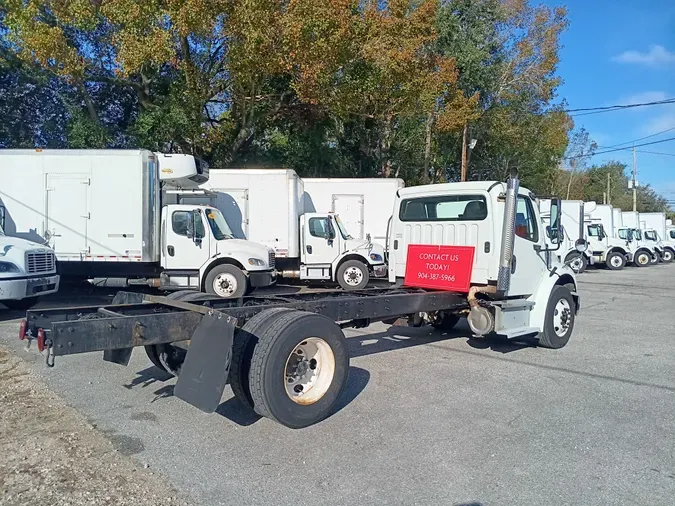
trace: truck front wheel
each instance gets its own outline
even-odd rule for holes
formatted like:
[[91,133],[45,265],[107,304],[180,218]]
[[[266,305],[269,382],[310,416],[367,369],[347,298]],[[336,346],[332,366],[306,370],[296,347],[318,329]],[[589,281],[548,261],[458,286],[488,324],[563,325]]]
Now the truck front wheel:
[[583,273],[586,269],[588,265],[588,260],[584,254],[580,253],[573,252],[566,257],[565,261],[575,273],[579,274]]
[[228,264],[223,264],[215,266],[211,269],[206,277],[205,284],[205,290],[210,293],[222,298],[239,298],[245,295],[248,285],[248,281],[243,271],[234,265]]
[[662,261],[665,263],[669,263],[673,261],[674,255],[672,250],[668,249],[664,249],[662,257]]
[[634,264],[639,267],[644,267],[650,265],[652,258],[651,254],[646,250],[640,250],[635,254]]
[[303,428],[319,422],[330,414],[341,394],[347,380],[349,365],[349,353],[343,332],[335,322],[325,316],[298,311],[269,315],[271,322],[257,335],[258,341],[252,354],[249,378],[249,385],[254,408],[257,413],[290,428]]
[[369,281],[369,271],[367,265],[358,260],[348,260],[341,264],[337,271],[337,281],[342,288],[346,290],[356,290],[365,288]]
[[607,257],[606,262],[608,269],[613,270],[620,270],[624,268],[626,261],[625,257],[622,253],[615,251],[611,251]]
[[0,301],[0,304],[4,304],[8,308],[11,310],[27,310],[33,307],[37,303],[38,299],[37,297],[28,297],[30,298],[8,300]]
[[557,349],[564,347],[569,340],[572,333],[575,321],[575,304],[574,299],[570,291],[566,286],[555,285],[550,295],[545,315],[545,319],[542,332],[539,335],[539,343],[542,347]]

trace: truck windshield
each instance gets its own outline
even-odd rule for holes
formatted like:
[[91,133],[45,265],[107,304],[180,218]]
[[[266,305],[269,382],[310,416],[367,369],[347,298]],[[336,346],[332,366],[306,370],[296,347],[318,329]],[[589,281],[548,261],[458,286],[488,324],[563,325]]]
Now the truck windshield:
[[207,208],[205,213],[211,230],[214,237],[217,240],[233,239],[234,237],[230,228],[222,214],[218,209]]
[[345,240],[349,239],[353,239],[353,238],[347,231],[339,216],[334,214],[334,218],[337,225],[340,231],[341,235]]

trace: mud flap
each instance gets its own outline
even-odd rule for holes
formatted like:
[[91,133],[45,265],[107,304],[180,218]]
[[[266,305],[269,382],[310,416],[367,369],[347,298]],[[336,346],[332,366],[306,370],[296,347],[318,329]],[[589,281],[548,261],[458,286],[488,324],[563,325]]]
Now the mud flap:
[[119,349],[104,350],[103,360],[125,366],[127,366],[129,362],[133,349],[134,348],[123,348]]
[[207,413],[214,412],[219,405],[228,376],[230,366],[235,325],[235,319],[214,310],[204,315],[191,338],[189,348],[174,390],[174,395],[188,403]]

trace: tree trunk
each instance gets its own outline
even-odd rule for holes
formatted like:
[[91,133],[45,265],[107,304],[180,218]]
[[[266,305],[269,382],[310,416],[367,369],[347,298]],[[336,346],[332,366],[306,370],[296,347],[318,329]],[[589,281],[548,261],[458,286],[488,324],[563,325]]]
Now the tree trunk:
[[80,81],[79,85],[88,113],[90,120],[97,123],[99,122],[99,118],[97,113],[96,108],[91,97],[88,92],[84,83]]
[[570,196],[571,190],[572,181],[574,173],[571,170],[568,183],[567,188],[566,200],[570,200]]
[[390,157],[391,138],[393,118],[393,115],[389,114],[385,118],[382,130],[382,135],[380,145],[380,173],[381,177],[390,177],[392,168]]
[[427,116],[426,123],[425,143],[424,164],[423,171],[420,178],[420,184],[424,185],[429,183],[429,174],[431,153],[432,135],[433,126],[434,118],[433,112],[429,112]]

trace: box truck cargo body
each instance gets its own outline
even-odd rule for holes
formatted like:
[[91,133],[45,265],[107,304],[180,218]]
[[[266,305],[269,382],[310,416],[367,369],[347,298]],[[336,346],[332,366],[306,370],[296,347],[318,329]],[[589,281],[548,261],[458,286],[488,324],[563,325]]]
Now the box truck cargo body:
[[[204,284],[212,268],[221,263],[229,263],[237,267],[231,287],[238,281],[239,285],[231,295],[240,295],[247,289],[273,283],[273,260],[268,249],[252,243],[228,240],[230,232],[225,221],[214,208],[173,204],[181,193],[204,193],[198,186],[208,180],[208,172],[189,155],[175,154],[156,154],[146,150],[0,150],[0,198],[7,211],[8,233],[50,246],[55,250],[61,275],[88,278],[116,278],[117,283],[141,279],[154,287],[211,289]],[[253,265],[248,261],[254,258],[264,263]]]
[[396,192],[406,184],[399,178],[303,178],[304,186],[304,207],[306,212],[330,212],[338,214],[349,232],[356,239],[365,239],[368,234],[375,243],[386,244],[387,230],[396,196]]
[[[292,169],[243,169],[216,169],[211,171],[209,183],[201,186],[215,196],[216,205],[242,236],[272,248],[275,252],[278,272],[282,277],[306,280],[336,281],[345,289],[363,288],[371,276],[386,276],[383,246],[367,240],[354,238],[339,214],[327,211],[307,212],[305,207],[304,182]],[[184,201],[191,201],[188,196]]]
[[622,214],[622,210],[619,208],[612,208],[613,219],[612,221],[613,225],[613,229],[607,232],[614,238],[618,238],[618,233],[619,229],[623,227]]

